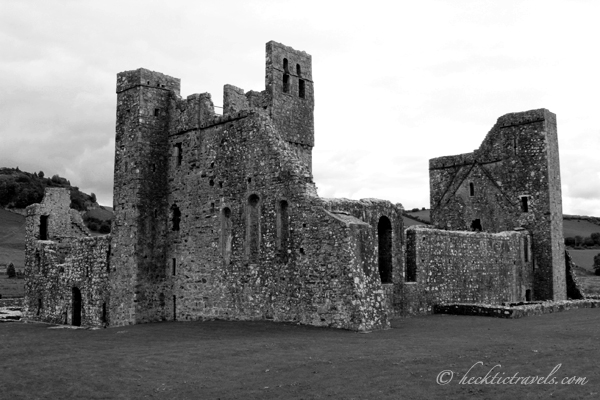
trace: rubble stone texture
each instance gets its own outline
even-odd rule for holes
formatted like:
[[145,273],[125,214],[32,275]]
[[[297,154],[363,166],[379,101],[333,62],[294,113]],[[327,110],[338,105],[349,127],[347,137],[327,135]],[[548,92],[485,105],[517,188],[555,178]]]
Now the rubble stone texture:
[[[265,91],[247,91],[225,84],[223,115],[217,115],[209,93],[180,97],[180,79],[144,69],[122,72],[117,76],[117,110],[114,188],[114,217],[111,236],[89,238],[78,214],[69,209],[68,193],[49,188],[42,203],[27,209],[25,318],[58,323],[115,326],[165,320],[234,319],[241,320],[264,319],[365,331],[389,327],[389,319],[393,316],[431,313],[433,305],[449,301],[490,302],[523,300],[533,292],[539,297],[560,297],[560,276],[551,276],[559,243],[560,187],[554,116],[545,110],[504,116],[475,154],[431,160],[432,218],[439,227],[463,232],[411,227],[405,240],[401,206],[379,199],[327,199],[318,197],[312,174],[314,89],[310,54],[270,41],[266,46]],[[478,217],[485,231],[506,233],[468,233],[470,221]],[[530,211],[519,212],[520,196],[528,196]],[[474,197],[464,193],[472,181],[477,186]]]
[[510,231],[516,227],[526,228],[531,234],[533,259],[533,296],[535,300],[564,300],[566,296],[566,286],[561,189],[556,120],[556,116],[547,110],[541,109],[526,112],[503,115],[488,134],[479,148],[471,153],[432,159],[429,164],[430,178],[431,222],[441,228],[451,230],[465,230],[478,229],[488,232]]

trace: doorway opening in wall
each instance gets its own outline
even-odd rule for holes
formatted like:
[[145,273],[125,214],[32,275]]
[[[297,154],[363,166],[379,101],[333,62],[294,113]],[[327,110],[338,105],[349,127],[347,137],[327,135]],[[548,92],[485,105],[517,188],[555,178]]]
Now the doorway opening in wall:
[[525,295],[527,303],[528,302],[532,301],[531,300],[531,290],[529,289],[527,289]]
[[176,299],[176,295],[173,295],[173,320],[176,321],[177,321],[177,312]]
[[47,240],[48,238],[48,220],[49,216],[47,215],[41,215],[40,218],[40,230],[39,234],[40,240]]
[[82,299],[80,289],[76,287],[72,287],[72,326],[81,326],[81,319]]
[[379,218],[378,227],[378,245],[379,252],[378,256],[379,272],[382,283],[392,283],[392,229],[391,222],[387,216],[383,216]]

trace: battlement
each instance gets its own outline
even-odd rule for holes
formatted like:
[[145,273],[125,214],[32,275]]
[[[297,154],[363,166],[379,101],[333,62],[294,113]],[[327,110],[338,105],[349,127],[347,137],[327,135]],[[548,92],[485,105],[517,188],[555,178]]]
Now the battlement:
[[119,93],[132,88],[140,86],[144,86],[150,88],[155,88],[175,91],[178,95],[180,91],[180,79],[169,76],[161,73],[142,68],[134,70],[121,72],[117,76],[117,81],[116,92]]

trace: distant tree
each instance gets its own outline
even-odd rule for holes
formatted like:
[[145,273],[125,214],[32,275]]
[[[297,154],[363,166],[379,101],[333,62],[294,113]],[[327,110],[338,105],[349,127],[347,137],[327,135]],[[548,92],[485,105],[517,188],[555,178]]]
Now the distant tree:
[[584,239],[584,245],[590,247],[590,246],[594,246],[595,242],[594,241],[591,237],[587,237],[585,238]]
[[600,253],[599,253],[595,256],[594,257],[594,265],[593,265],[595,272],[596,275],[600,275]]
[[581,246],[583,243],[583,237],[578,235],[576,236],[575,237],[575,245],[577,246]]
[[39,171],[38,173],[38,177],[40,178],[44,178],[44,173],[43,171]]
[[95,193],[92,192],[90,195],[91,200],[94,204],[95,202],[96,204],[97,200]]
[[421,210],[424,211],[427,209],[424,207],[423,206]]
[[410,212],[415,212],[419,211],[419,208],[414,208],[410,210],[412,211]]
[[590,236],[594,242],[595,244],[600,245],[600,232],[594,232],[596,233],[592,233]]
[[575,238],[571,237],[566,237],[565,240],[565,245],[568,246],[572,247],[575,246]]
[[16,270],[13,263],[11,262],[7,265],[6,271],[8,278],[12,278],[16,277]]

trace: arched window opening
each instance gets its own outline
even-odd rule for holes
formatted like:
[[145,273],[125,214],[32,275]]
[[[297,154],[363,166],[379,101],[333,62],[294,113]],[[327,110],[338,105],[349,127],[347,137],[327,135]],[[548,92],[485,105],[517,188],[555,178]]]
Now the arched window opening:
[[289,69],[288,62],[287,58],[283,58],[283,68],[284,72],[283,77],[283,92],[285,93],[289,93]]
[[305,98],[305,82],[303,79],[299,79],[299,97],[301,98]]
[[72,291],[72,326],[81,326],[82,297],[81,293],[79,288],[73,286]]
[[296,66],[296,72],[298,77],[301,77],[302,76],[301,67],[298,63]]
[[182,143],[176,143],[174,146],[174,151],[176,159],[176,166],[181,166],[182,162]]
[[379,252],[378,256],[379,266],[379,272],[382,283],[392,283],[392,229],[391,222],[388,217],[384,216],[379,218],[378,227],[378,236]]
[[289,238],[290,234],[289,219],[289,206],[287,200],[282,200],[278,202],[277,213],[277,231],[276,242],[277,250],[279,254],[281,261],[285,263],[288,259]]
[[471,182],[469,184],[469,192],[471,197],[473,197],[475,193],[474,192],[474,184],[475,183]]
[[232,231],[231,212],[230,208],[226,207],[221,210],[221,251],[222,255],[225,265],[229,264],[231,260],[232,242]]
[[172,231],[179,231],[180,227],[181,213],[177,205],[175,204],[171,207],[172,213]]
[[283,92],[285,93],[289,93],[289,76],[288,74],[284,74],[283,77]]
[[247,225],[246,248],[246,252],[249,262],[257,262],[259,253],[260,243],[260,200],[259,195],[253,194],[248,198],[247,211]]

